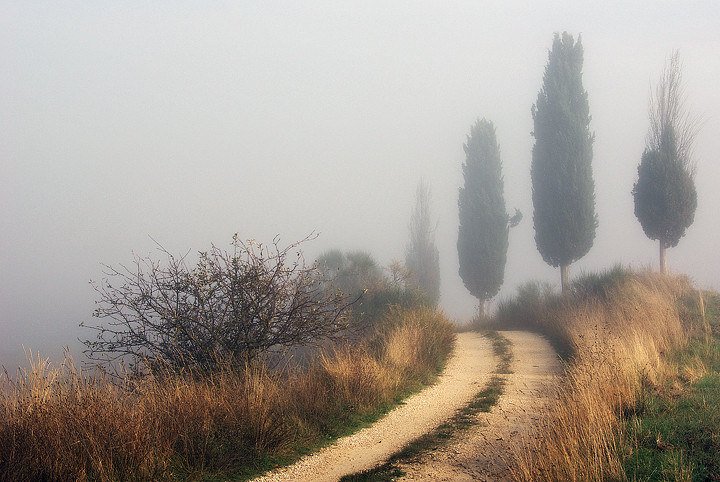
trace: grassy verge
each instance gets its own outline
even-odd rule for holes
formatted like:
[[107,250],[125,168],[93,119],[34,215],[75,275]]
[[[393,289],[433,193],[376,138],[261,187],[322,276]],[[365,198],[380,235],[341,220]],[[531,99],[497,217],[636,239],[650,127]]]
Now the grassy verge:
[[240,371],[229,368],[204,377],[191,372],[162,377],[118,381],[82,376],[70,361],[59,368],[37,360],[16,377],[0,376],[0,480],[243,480],[275,466],[283,465],[375,419],[407,393],[432,380],[451,351],[455,336],[453,327],[441,313],[425,308],[392,310],[388,318],[369,339],[325,351],[305,368],[282,372],[269,370],[259,362]]
[[658,384],[669,371],[668,354],[686,346],[695,321],[689,316],[683,301],[693,290],[686,278],[669,277],[647,272],[631,272],[618,267],[604,273],[584,275],[574,282],[570,292],[564,295],[556,294],[541,285],[527,285],[520,290],[516,299],[505,302],[500,308],[496,322],[506,326],[536,330],[546,335],[567,361],[565,375],[556,393],[556,402],[547,413],[546,418],[524,447],[518,451],[510,467],[515,479],[522,480],[624,480],[627,476],[624,464],[625,449],[619,442],[627,425],[621,414],[633,412],[643,394],[644,383]]
[[632,480],[720,480],[720,371],[720,295],[713,293],[703,295],[704,312],[698,304],[686,299],[684,303],[691,326],[700,327],[698,321],[704,320],[703,329],[695,329],[689,345],[668,355],[668,368],[663,377],[654,382],[648,379],[642,381],[641,394],[636,404],[624,415],[625,429],[620,441],[624,456],[623,467],[628,478]]
[[398,464],[419,461],[423,455],[437,449],[449,440],[459,431],[467,429],[477,423],[476,415],[481,412],[489,412],[502,394],[505,386],[505,375],[511,373],[510,367],[512,360],[511,342],[499,333],[494,331],[490,331],[484,334],[492,340],[494,353],[498,360],[497,366],[491,379],[484,389],[465,407],[457,411],[453,417],[432,431],[418,438],[390,457],[387,462],[375,468],[355,474],[344,476],[341,480],[346,482],[351,481],[390,481],[405,474]]

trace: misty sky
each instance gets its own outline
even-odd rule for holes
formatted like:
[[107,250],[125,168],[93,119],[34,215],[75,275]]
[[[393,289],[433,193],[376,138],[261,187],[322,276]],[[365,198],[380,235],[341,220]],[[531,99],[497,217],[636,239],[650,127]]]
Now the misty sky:
[[49,2],[0,0],[0,363],[10,368],[23,357],[21,344],[54,357],[65,344],[77,350],[78,322],[91,320],[95,294],[87,281],[102,278],[102,264],[129,263],[133,254],[159,256],[153,238],[174,254],[228,246],[233,233],[266,242],[279,234],[283,245],[317,231],[321,237],[304,247],[308,260],[329,248],[370,251],[381,265],[403,258],[416,184],[424,177],[431,185],[442,274],[442,306],[453,319],[468,319],[477,307],[457,274],[457,193],[462,181],[463,145],[472,123],[481,116],[494,121],[502,153],[508,210],[521,209],[526,219],[512,231],[503,296],[509,296],[520,282],[539,278],[559,285],[559,272],[544,264],[534,245],[529,171],[533,141],[530,108],[536,100],[554,31],[581,34],[585,52],[584,77],[595,136],[593,166],[599,227],[592,251],[571,267],[571,276],[622,262],[636,267],[657,266],[657,244],[647,239],[634,215],[631,191],[647,133],[649,94],[674,48],[680,51],[689,108],[705,120],[696,142],[698,205],[695,221],[678,247],[668,251],[669,268],[689,274],[701,287],[720,288],[720,259],[717,255],[720,166],[720,8],[716,1],[550,1],[303,2],[77,1]]

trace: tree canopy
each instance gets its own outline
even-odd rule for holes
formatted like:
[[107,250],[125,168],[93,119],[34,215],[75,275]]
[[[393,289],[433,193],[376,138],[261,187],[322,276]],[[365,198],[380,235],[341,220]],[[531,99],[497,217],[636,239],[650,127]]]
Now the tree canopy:
[[560,267],[563,290],[568,286],[568,266],[587,254],[594,242],[597,224],[595,205],[594,183],[591,163],[593,155],[592,148],[594,136],[589,129],[590,119],[588,97],[582,83],[583,48],[579,37],[576,43],[572,36],[566,32],[561,35],[556,33],[543,77],[543,84],[532,112],[535,142],[532,153],[531,175],[534,212],[533,217],[536,245],[545,262],[554,267]]

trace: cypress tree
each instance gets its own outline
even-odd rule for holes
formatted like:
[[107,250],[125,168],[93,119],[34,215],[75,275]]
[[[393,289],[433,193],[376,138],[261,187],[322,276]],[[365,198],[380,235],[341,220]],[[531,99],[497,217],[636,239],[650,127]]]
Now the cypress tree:
[[483,119],[477,121],[472,127],[464,148],[467,157],[463,166],[464,186],[459,189],[459,228],[457,245],[460,264],[459,273],[468,291],[479,300],[481,315],[486,315],[487,301],[496,295],[503,283],[508,244],[509,227],[516,225],[522,217],[518,210],[512,219],[507,215],[504,197],[504,188],[501,159],[493,122]]
[[575,43],[572,36],[566,32],[561,35],[555,34],[537,101],[532,110],[535,143],[533,148],[531,170],[535,236],[536,245],[545,262],[554,267],[560,267],[563,291],[568,288],[568,266],[584,256],[592,247],[596,233],[597,221],[591,161],[594,136],[589,129],[590,118],[588,96],[582,85],[583,50],[580,37]]
[[648,238],[659,241],[660,271],[666,274],[667,268],[665,249],[676,246],[694,220],[694,215],[697,205],[697,194],[694,182],[694,165],[692,159],[692,145],[697,132],[697,120],[688,116],[683,107],[681,71],[678,55],[676,51],[665,69],[657,88],[655,99],[650,108],[650,129],[646,143],[646,147],[638,167],[638,179],[632,191],[635,205],[635,214]]

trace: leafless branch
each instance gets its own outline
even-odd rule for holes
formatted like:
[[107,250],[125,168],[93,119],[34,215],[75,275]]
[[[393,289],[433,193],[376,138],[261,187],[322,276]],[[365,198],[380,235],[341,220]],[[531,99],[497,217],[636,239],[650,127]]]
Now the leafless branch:
[[662,151],[675,150],[677,158],[693,177],[696,169],[696,162],[694,156],[694,142],[701,126],[701,120],[699,116],[690,114],[685,106],[686,98],[682,77],[682,68],[678,51],[675,51],[666,64],[655,92],[655,96],[651,98],[649,107],[650,129],[647,136],[646,142],[648,150]]

